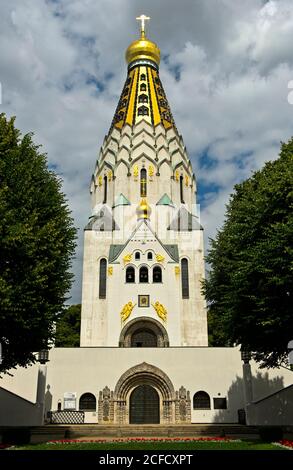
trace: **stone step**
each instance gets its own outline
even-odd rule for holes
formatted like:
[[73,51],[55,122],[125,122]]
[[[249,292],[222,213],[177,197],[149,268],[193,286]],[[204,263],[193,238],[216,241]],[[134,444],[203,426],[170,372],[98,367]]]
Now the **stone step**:
[[66,438],[69,439],[86,438],[103,438],[136,437],[189,437],[212,436],[239,436],[257,434],[257,428],[235,424],[219,424],[206,425],[200,424],[178,425],[125,425],[121,426],[117,425],[93,425],[49,425],[41,427],[31,428],[31,442],[43,442],[47,440],[54,440]]

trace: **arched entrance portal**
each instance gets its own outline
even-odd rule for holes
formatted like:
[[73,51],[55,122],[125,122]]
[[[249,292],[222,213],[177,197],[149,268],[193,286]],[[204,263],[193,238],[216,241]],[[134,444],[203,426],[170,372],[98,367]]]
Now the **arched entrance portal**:
[[120,347],[169,347],[169,341],[167,332],[163,325],[158,321],[152,318],[144,317],[140,317],[128,322],[123,328],[120,335],[119,344]]
[[151,385],[144,384],[135,388],[132,392],[130,397],[129,422],[131,424],[160,424],[160,402],[158,392]]
[[174,387],[170,379],[164,371],[153,365],[144,362],[128,369],[121,375],[113,391],[107,386],[99,392],[98,413],[98,421],[100,424],[105,423],[123,424],[146,423],[175,424],[191,422],[191,408],[190,393],[182,386],[175,392]]

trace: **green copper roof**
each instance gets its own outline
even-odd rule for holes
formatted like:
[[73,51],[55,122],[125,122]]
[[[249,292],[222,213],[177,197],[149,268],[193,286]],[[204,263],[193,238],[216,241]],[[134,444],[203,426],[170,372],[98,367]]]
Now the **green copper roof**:
[[166,205],[174,207],[174,205],[172,201],[169,196],[165,193],[156,204],[157,205]]
[[118,207],[116,206],[127,205],[131,205],[130,201],[121,193],[120,193],[119,197],[118,195],[113,206],[113,208]]

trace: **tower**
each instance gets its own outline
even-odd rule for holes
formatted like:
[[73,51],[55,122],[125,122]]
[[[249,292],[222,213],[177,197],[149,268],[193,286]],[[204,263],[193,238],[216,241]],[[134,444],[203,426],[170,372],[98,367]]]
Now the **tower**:
[[127,76],[110,129],[103,142],[90,185],[92,213],[84,233],[84,254],[81,329],[81,346],[143,347],[194,346],[207,346],[207,323],[205,302],[201,292],[201,282],[204,276],[203,231],[195,210],[196,181],[182,137],[178,133],[159,75],[160,51],[157,45],[147,38],[145,32],[145,22],[148,18],[143,15],[139,18],[142,24],[140,38],[131,43],[126,52]]

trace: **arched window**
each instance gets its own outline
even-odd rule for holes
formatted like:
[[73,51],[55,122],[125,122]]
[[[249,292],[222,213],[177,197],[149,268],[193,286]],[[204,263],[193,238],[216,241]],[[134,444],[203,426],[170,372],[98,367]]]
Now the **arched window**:
[[85,393],[80,397],[79,404],[79,410],[88,411],[96,411],[96,399],[94,395],[90,393]]
[[153,258],[153,253],[152,252],[148,252],[147,257],[148,260],[152,260]]
[[143,81],[147,80],[146,79],[146,75],[145,74],[141,74],[140,76],[140,80]]
[[184,204],[184,198],[183,187],[184,189],[183,180],[183,175],[181,175],[180,178],[180,202]]
[[103,204],[107,203],[107,176],[104,176],[104,193]]
[[146,84],[144,83],[143,82],[140,86],[140,91],[146,91]]
[[106,297],[106,284],[107,276],[106,278],[107,272],[107,260],[104,258],[100,260],[100,264],[99,283],[99,298],[101,299],[105,299]]
[[126,87],[123,93],[123,96],[126,96],[128,94],[129,90],[128,86],[127,89]]
[[181,261],[181,273],[182,293],[182,298],[184,299],[188,299],[189,297],[189,279],[188,264],[188,260],[185,258],[184,257]]
[[142,266],[139,271],[139,282],[142,283],[148,283],[148,268],[146,266]]
[[136,252],[135,255],[135,260],[140,260],[140,252]]
[[138,102],[141,103],[147,103],[148,101],[148,96],[145,94],[140,94],[139,97]]
[[142,169],[140,173],[140,193],[141,197],[146,197],[147,195],[147,173],[146,169]]
[[127,266],[126,273],[126,283],[135,283],[135,271],[134,267],[130,266],[128,268]]
[[204,391],[200,391],[196,393],[195,392],[193,399],[193,409],[210,409],[211,407],[210,403],[210,399],[209,395],[205,392]]
[[161,283],[162,281],[162,270],[160,266],[155,266],[153,269],[153,283]]
[[149,110],[146,106],[142,105],[144,106],[140,106],[138,109],[138,115],[149,115]]

